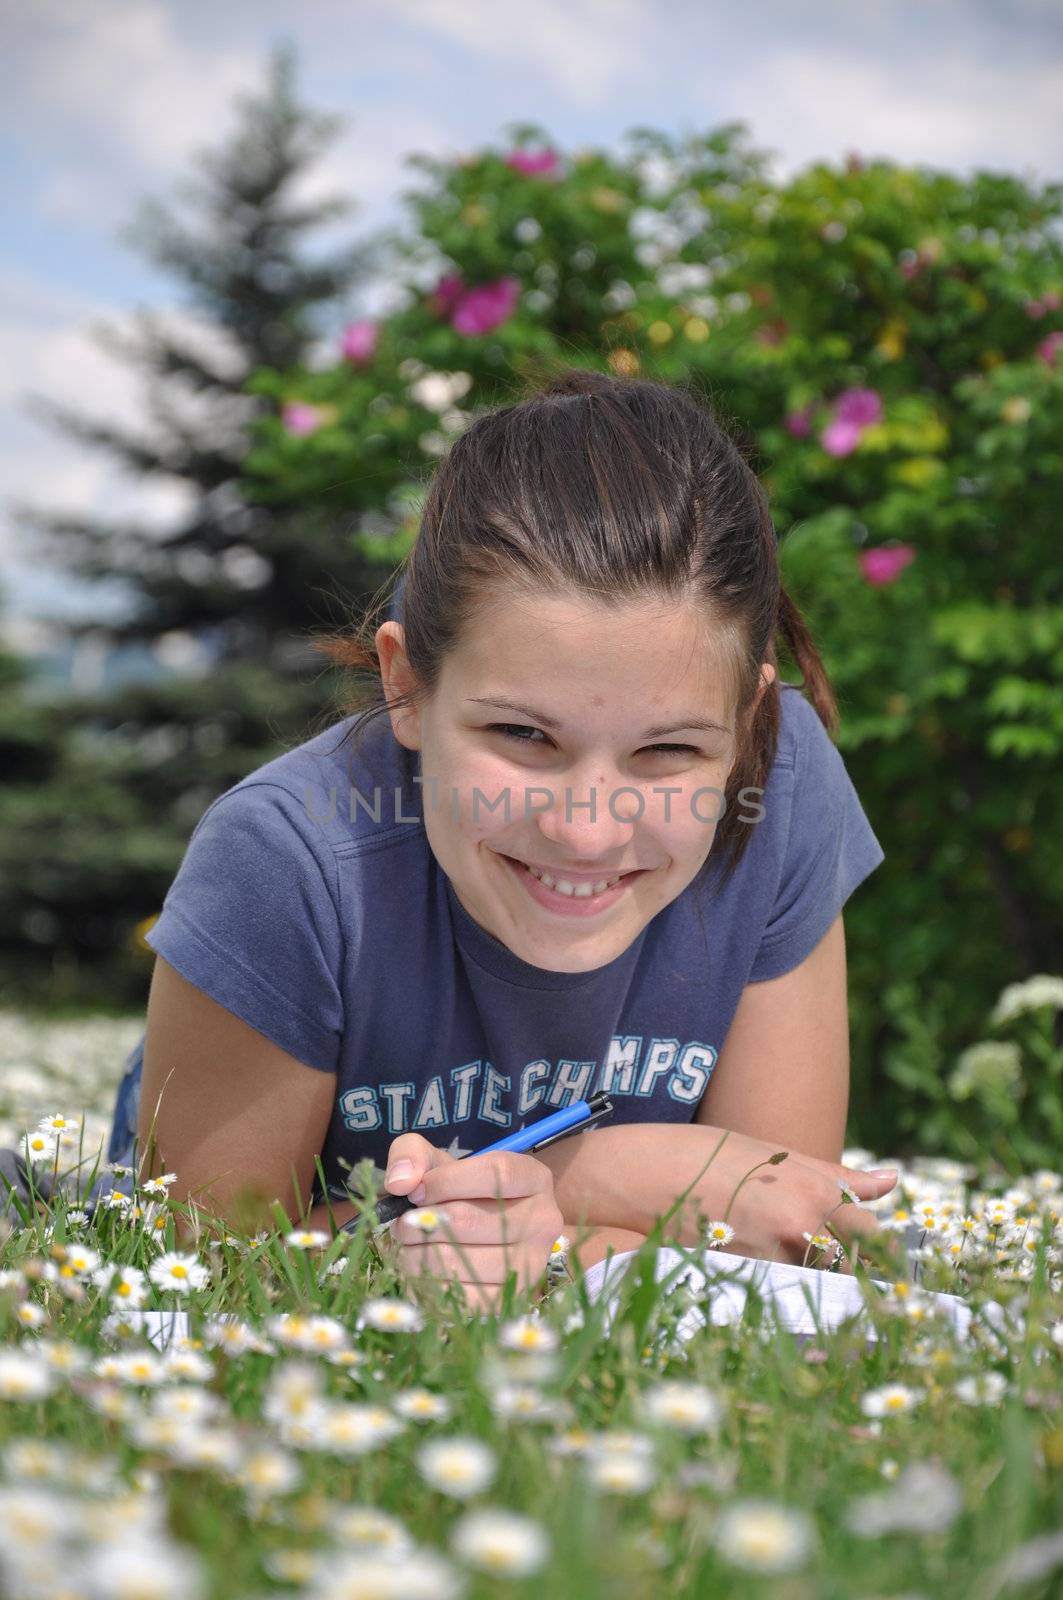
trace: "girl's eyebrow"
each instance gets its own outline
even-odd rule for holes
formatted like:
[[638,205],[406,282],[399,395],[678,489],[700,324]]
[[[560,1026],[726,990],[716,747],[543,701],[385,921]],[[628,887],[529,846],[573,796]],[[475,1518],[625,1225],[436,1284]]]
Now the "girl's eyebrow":
[[[557,720],[505,697],[468,697],[466,703],[487,705],[509,710],[525,716],[544,727],[558,732],[563,725]],[[673,724],[652,727],[644,732],[641,738],[651,739],[691,729],[708,732],[719,732],[730,736],[733,730],[729,727],[700,717],[692,717]]]

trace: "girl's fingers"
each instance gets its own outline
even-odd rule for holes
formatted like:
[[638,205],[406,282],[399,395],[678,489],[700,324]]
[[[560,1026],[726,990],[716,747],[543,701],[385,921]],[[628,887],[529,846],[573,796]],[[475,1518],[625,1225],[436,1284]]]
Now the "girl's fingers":
[[[410,1220],[414,1213],[404,1213],[391,1224],[392,1237],[404,1246],[421,1245],[433,1237],[446,1236],[448,1227],[456,1237],[474,1246],[500,1245],[541,1232],[536,1223],[540,1201],[535,1195],[525,1199],[511,1201],[501,1208],[497,1202],[463,1199],[436,1205],[426,1201],[416,1209],[420,1212],[435,1212],[443,1217],[434,1233],[427,1233]],[[553,1238],[562,1230],[559,1226],[554,1232]]]
[[519,1284],[535,1281],[546,1269],[548,1256],[528,1244],[509,1246],[476,1246],[471,1248],[462,1243],[450,1244],[438,1240],[411,1247],[403,1247],[401,1265],[406,1276],[415,1277],[424,1275],[442,1278],[455,1278],[465,1281],[477,1278],[484,1283],[503,1284],[510,1271],[516,1269]]

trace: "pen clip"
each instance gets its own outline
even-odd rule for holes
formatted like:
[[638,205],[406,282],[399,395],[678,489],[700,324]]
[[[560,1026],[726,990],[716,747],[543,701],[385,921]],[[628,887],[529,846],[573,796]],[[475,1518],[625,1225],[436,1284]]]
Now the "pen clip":
[[533,1154],[538,1151],[562,1139],[585,1131],[604,1117],[610,1115],[613,1109],[612,1104],[607,1102],[581,1122],[572,1125],[536,1144],[529,1152]]

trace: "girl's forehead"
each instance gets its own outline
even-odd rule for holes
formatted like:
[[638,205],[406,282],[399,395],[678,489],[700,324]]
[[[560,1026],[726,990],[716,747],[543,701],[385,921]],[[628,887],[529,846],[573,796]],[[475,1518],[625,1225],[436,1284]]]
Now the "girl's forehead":
[[588,601],[543,599],[496,604],[477,616],[447,660],[440,685],[447,700],[499,696],[533,705],[548,701],[562,715],[587,707],[629,719],[634,705],[678,711],[680,702],[703,715],[727,711],[734,688],[734,645],[727,629],[713,625],[691,608],[652,603],[608,607]]

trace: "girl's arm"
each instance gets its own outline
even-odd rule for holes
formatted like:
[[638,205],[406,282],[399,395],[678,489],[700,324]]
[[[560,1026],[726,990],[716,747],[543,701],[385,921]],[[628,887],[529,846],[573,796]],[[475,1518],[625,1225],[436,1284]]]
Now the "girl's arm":
[[[191,1199],[230,1225],[250,1232],[277,1227],[269,1205],[276,1199],[293,1221],[308,1200],[336,1094],[335,1075],[306,1066],[198,989],[157,956],[149,996],[138,1120],[138,1161],[148,1153],[153,1124],[155,1147],[150,1164],[144,1160],[142,1178],[169,1170],[178,1174],[170,1196],[177,1200]],[[195,1226],[181,1218],[176,1227],[184,1243],[195,1234]]]
[[[725,1130],[825,1161],[840,1162],[848,1108],[849,1056],[844,934],[841,914],[818,945],[791,973],[746,987],[708,1086],[692,1122],[610,1125],[608,1119],[595,1130],[563,1140],[536,1154],[554,1171],[556,1199],[566,1217],[604,1227],[615,1225],[645,1231],[698,1176]],[[740,1140],[731,1137],[668,1226],[685,1246],[698,1239],[691,1207],[695,1199],[703,1217],[720,1217],[738,1178],[734,1174]]]
[[850,1069],[846,957],[843,917],[840,913],[818,945],[800,965],[778,978],[747,984],[694,1121],[755,1137],[832,1162],[840,1162],[844,1145],[849,1095]]

